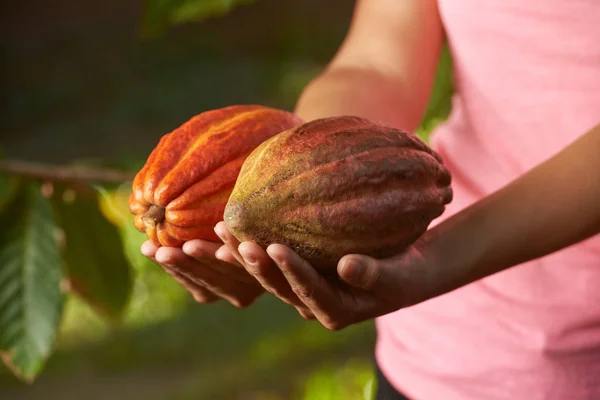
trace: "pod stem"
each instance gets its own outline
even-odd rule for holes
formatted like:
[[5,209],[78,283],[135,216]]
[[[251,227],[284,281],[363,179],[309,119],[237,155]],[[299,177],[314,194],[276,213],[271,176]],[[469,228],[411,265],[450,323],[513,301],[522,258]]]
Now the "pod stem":
[[165,208],[157,205],[151,205],[149,209],[141,216],[142,220],[146,227],[151,229],[155,228],[158,223],[162,222],[165,218]]

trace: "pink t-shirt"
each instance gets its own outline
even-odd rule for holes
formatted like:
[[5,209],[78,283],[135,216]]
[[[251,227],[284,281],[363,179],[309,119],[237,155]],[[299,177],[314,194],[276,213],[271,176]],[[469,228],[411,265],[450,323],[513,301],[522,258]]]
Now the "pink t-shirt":
[[[376,356],[382,371],[396,388],[414,400],[600,400],[600,235],[583,242],[551,255],[491,276],[445,295],[377,319],[378,337]],[[437,223],[499,188],[553,155],[600,122],[600,0],[439,0],[439,7],[453,54],[457,90],[450,119],[435,131],[432,142],[453,173],[454,200]]]

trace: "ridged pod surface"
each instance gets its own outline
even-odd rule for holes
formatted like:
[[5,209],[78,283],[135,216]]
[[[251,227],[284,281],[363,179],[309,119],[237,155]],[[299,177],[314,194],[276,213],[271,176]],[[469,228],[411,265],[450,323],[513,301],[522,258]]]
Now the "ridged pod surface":
[[236,105],[204,112],[195,116],[173,131],[163,136],[148,158],[145,164],[135,177],[132,186],[133,190],[129,200],[130,211],[135,215],[134,220],[137,229],[146,233],[149,239],[157,245],[178,247],[190,239],[218,240],[213,229],[216,223],[222,220],[225,206],[246,157],[261,143],[279,133],[302,123],[300,119],[289,112],[258,105]]
[[415,136],[400,130],[374,123],[359,117],[344,116],[315,120],[290,129],[266,141],[256,148],[245,161],[224,213],[224,220],[233,235],[241,241],[253,241],[264,247],[274,243],[285,244],[317,268],[331,271],[343,255],[357,253],[379,258],[392,256],[416,241],[426,230],[431,221],[442,214],[446,205],[452,200],[451,177],[440,156]]

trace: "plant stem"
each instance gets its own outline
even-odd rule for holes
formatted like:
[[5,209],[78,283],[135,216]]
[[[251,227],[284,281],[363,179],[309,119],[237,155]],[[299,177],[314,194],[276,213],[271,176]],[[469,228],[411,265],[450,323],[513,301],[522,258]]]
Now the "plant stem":
[[68,165],[56,165],[16,160],[2,160],[0,163],[0,173],[11,175],[23,176],[44,181],[57,182],[72,182],[91,181],[117,183],[121,183],[133,179],[135,173],[116,169],[102,168],[96,168]]

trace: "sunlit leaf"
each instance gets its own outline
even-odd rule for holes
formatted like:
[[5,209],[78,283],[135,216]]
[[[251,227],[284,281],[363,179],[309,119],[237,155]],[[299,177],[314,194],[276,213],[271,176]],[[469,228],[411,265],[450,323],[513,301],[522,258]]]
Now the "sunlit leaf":
[[41,370],[52,349],[63,307],[63,296],[60,286],[63,274],[61,261],[56,239],[57,228],[50,202],[41,193],[37,185],[23,184],[0,215],[0,305],[0,350],[3,360],[13,371],[16,375],[27,381],[32,381]]
[[155,265],[155,262],[142,255],[141,250],[141,245],[147,240],[147,236],[143,233],[138,231],[135,227],[132,220],[121,227],[121,233],[123,240],[125,253],[130,263],[137,269],[143,269],[150,265]]
[[452,71],[452,60],[450,52],[446,45],[442,52],[436,73],[436,77],[434,85],[426,111],[418,131],[416,132],[419,137],[427,141],[432,130],[440,123],[446,120],[450,112],[452,97],[454,91]]
[[131,193],[131,183],[122,184],[117,190],[110,190],[100,187],[96,188],[99,194],[99,206],[101,211],[105,218],[118,227],[122,238],[125,255],[131,265],[138,269],[142,269],[149,265],[153,264],[153,262],[141,254],[141,244],[148,239],[144,233],[138,231],[133,224],[133,214],[129,211],[128,200]]
[[122,240],[125,255],[129,263],[137,270],[141,270],[155,263],[141,254],[141,245],[147,240],[147,236],[136,229],[133,223],[133,214],[129,211],[128,200],[131,193],[131,184],[127,183],[115,190],[109,190],[99,187],[95,188],[99,191],[99,206],[101,211],[105,218],[118,227]]
[[127,322],[133,325],[145,324],[173,318],[182,312],[190,297],[188,292],[159,266],[156,262],[142,255],[140,247],[147,239],[146,235],[138,231],[131,220],[121,228],[121,230],[126,256],[136,272],[135,288],[136,297],[132,299],[128,315]]
[[201,21],[210,18],[224,15],[231,11],[236,5],[250,3],[254,0],[146,0],[144,14],[142,18],[141,25],[142,34],[146,36],[152,36],[160,34],[173,25],[185,23],[193,21]]
[[436,76],[434,86],[426,112],[424,122],[431,118],[445,118],[448,114],[451,108],[451,98],[454,91],[452,68],[452,60],[449,48],[445,46],[442,51],[436,72]]
[[129,222],[133,221],[133,215],[129,210],[129,197],[131,193],[131,183],[124,183],[116,189],[109,189],[102,187],[95,187],[99,195],[99,209],[103,216],[114,225],[118,227],[122,227]]
[[372,364],[356,361],[350,361],[341,365],[337,365],[325,364],[321,366],[307,379],[302,398],[304,400],[370,400],[374,399],[374,373]]
[[66,262],[70,286],[73,291],[88,301],[94,309],[114,322],[119,322],[129,300],[132,288],[132,276],[129,264],[124,254],[119,230],[100,214],[98,198],[94,190],[89,195],[77,194],[69,189],[64,189],[57,192],[53,197],[53,202],[56,209],[61,227],[64,232],[65,246],[63,250],[64,258]]
[[102,188],[96,188],[100,194],[100,208],[105,217],[118,227],[122,239],[125,256],[135,272],[136,278],[134,282],[134,295],[131,300],[126,322],[135,325],[171,318],[180,312],[189,297],[188,293],[170,276],[163,271],[157,263],[141,254],[141,244],[147,240],[146,234],[138,231],[133,224],[133,214],[129,211],[128,200],[132,190],[129,182],[114,190],[109,190]]

